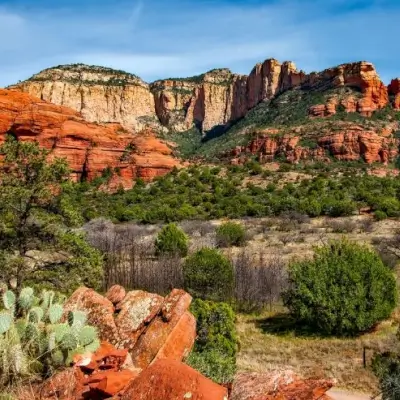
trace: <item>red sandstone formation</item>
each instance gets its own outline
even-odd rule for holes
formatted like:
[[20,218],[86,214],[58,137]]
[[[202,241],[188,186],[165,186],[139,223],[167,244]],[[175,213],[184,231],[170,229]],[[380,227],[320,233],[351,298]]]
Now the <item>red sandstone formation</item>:
[[99,336],[101,340],[108,341],[114,343],[118,343],[118,334],[116,325],[114,319],[114,306],[110,301],[93,290],[85,287],[81,287],[75,291],[65,304],[64,309],[64,314],[63,318],[67,319],[69,312],[75,310],[81,310],[87,313],[87,318],[90,325],[96,326],[99,332]]
[[233,159],[233,163],[240,163],[246,161],[246,155],[254,154],[259,157],[260,162],[272,162],[276,156],[284,156],[290,163],[297,163],[303,160],[310,160],[329,161],[329,155],[343,161],[365,160],[369,164],[376,162],[386,164],[397,157],[398,153],[399,140],[392,135],[398,125],[389,125],[378,134],[372,130],[368,130],[357,124],[341,122],[337,124],[337,129],[333,131],[326,129],[327,133],[309,141],[315,142],[311,148],[301,144],[301,128],[294,128],[292,132],[281,136],[276,134],[276,130],[265,130],[254,134],[255,138],[246,146],[239,146],[232,150],[230,155]]
[[158,360],[147,369],[141,373],[139,377],[133,380],[122,395],[121,400],[186,400],[227,400],[227,390],[223,387],[216,384],[188,366],[177,361],[165,360]]
[[192,299],[190,295],[181,290],[174,289],[171,293],[164,301],[160,312],[158,316],[154,318],[145,331],[140,337],[135,347],[131,353],[134,365],[143,369],[147,367],[153,360],[166,357],[170,359],[179,360],[188,356],[195,340],[195,330],[196,322],[193,316],[187,312]]
[[389,95],[393,96],[393,105],[394,109],[399,110],[400,110],[400,78],[396,78],[398,79],[393,79],[388,87],[388,89]]
[[126,296],[126,293],[125,288],[119,285],[115,285],[111,287],[110,287],[105,296],[105,297],[115,305],[123,301]]
[[[307,74],[298,70],[293,62],[285,62],[281,63],[274,59],[269,59],[254,66],[249,76],[235,74],[227,69],[216,69],[199,76],[185,79],[168,79],[155,82],[149,86],[136,77],[100,67],[70,65],[47,69],[29,79],[12,87],[60,105],[66,105],[80,112],[90,121],[118,122],[128,129],[146,126],[155,127],[160,123],[173,131],[185,131],[195,124],[200,125],[205,132],[219,126],[228,124],[242,117],[260,102],[272,99],[284,91],[296,88],[320,91],[342,87],[350,87],[360,92],[360,98],[343,99],[342,103],[348,112],[359,112],[365,116],[370,116],[373,111],[384,107],[389,104],[388,89],[381,81],[373,65],[367,62],[348,63],[316,73]],[[116,78],[126,85],[115,85]],[[326,112],[332,115],[332,108]],[[394,104],[399,105],[399,97]],[[326,113],[320,109],[317,113]],[[393,95],[398,95],[398,89]]]
[[330,397],[325,394],[334,384],[334,380],[321,380],[311,379],[303,380],[291,371],[283,371],[264,374],[250,373],[239,374],[236,378],[232,388],[231,400],[271,400],[275,399],[284,400],[330,400]]
[[47,400],[65,400],[102,399],[109,398],[119,393],[135,379],[139,376],[140,370],[136,369],[126,362],[129,355],[127,350],[118,350],[107,342],[103,342],[98,350],[93,354],[75,356],[74,365],[74,369],[69,369],[57,374],[53,377],[46,381],[40,390],[40,399]]
[[167,145],[161,142],[149,131],[136,135],[128,135],[119,124],[99,125],[86,122],[78,113],[68,108],[51,104],[21,92],[0,89],[0,144],[4,139],[6,133],[12,134],[19,140],[27,141],[37,140],[40,145],[50,150],[53,157],[65,157],[72,171],[72,178],[76,181],[84,178],[91,179],[100,175],[107,167],[116,170],[114,184],[121,184],[127,188],[131,187],[135,178],[141,178],[148,180],[168,172],[179,163],[171,156],[171,151]]
[[164,300],[161,296],[140,291],[133,291],[127,293],[126,297],[115,307],[120,311],[114,320],[118,331],[119,339],[119,346],[132,350],[139,338],[146,329],[148,324],[153,320],[160,311]]
[[[175,289],[165,299],[158,295],[141,291],[130,291],[115,307],[111,301],[92,290],[87,288],[80,288],[69,298],[64,307],[64,319],[69,311],[78,309],[87,312],[88,323],[97,327],[101,340],[111,342],[119,348],[128,349],[132,357],[133,364],[136,368],[145,369],[155,360],[165,358],[180,361],[188,356],[195,340],[196,334],[196,323],[194,318],[188,311],[192,299],[190,295],[183,291]],[[115,292],[115,286],[110,292]]]

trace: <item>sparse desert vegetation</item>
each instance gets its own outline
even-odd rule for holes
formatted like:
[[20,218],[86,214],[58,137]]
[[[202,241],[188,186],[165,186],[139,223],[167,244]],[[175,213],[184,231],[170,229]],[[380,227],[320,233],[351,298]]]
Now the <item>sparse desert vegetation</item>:
[[[58,264],[44,257],[36,267],[45,278],[35,282],[38,289],[47,288],[50,281],[52,288],[62,291],[67,282],[69,293],[81,285],[79,281],[63,279],[59,272],[78,265],[87,267],[87,285],[105,290],[117,283],[128,289],[140,289],[165,295],[175,288],[184,288],[196,298],[192,311],[198,321],[198,341],[188,362],[206,375],[218,382],[229,383],[236,370],[274,370],[291,367],[306,377],[317,376],[335,377],[342,388],[378,392],[378,381],[371,368],[375,354],[388,350],[393,343],[397,320],[397,311],[389,316],[396,299],[388,299],[391,308],[356,327],[363,332],[349,338],[331,337],[326,335],[344,331],[322,329],[320,324],[304,324],[302,318],[294,319],[283,306],[283,294],[292,288],[289,264],[309,266],[316,246],[329,246],[332,240],[347,240],[350,263],[371,261],[371,266],[380,265],[389,275],[397,271],[400,244],[399,223],[395,218],[378,219],[371,215],[353,215],[350,211],[365,203],[358,200],[363,186],[353,187],[353,199],[333,200],[339,189],[344,189],[345,178],[355,183],[351,177],[332,179],[317,177],[305,183],[269,183],[264,187],[247,187],[248,201],[266,199],[265,194],[276,192],[276,211],[266,216],[246,218],[202,220],[188,219],[182,214],[175,223],[167,223],[169,211],[164,210],[159,216],[163,222],[155,224],[141,224],[130,220],[123,222],[107,219],[110,208],[114,202],[126,201],[124,212],[142,212],[130,197],[145,199],[147,195],[167,196],[181,190],[194,201],[196,195],[201,200],[196,213],[188,212],[193,219],[208,208],[201,204],[202,195],[219,208],[234,204],[240,216],[243,202],[230,203],[228,198],[237,196],[234,179],[236,172],[228,176],[232,186],[227,186],[220,169],[191,170],[175,173],[148,186],[140,183],[133,191],[110,195],[93,191],[99,183],[71,185],[67,182],[60,186],[60,195],[52,196],[42,178],[51,176],[44,161],[45,153],[38,152],[36,145],[28,145],[15,152],[19,143],[10,141],[2,149],[15,157],[17,167],[26,172],[26,157],[36,157],[39,161],[32,164],[32,173],[21,176],[29,179],[28,192],[14,191],[21,179],[20,173],[9,171],[8,178],[3,180],[2,209],[10,212],[2,214],[8,228],[3,237],[12,242],[14,235],[10,227],[22,229],[18,221],[25,216],[24,212],[11,206],[15,195],[31,200],[36,189],[44,198],[35,198],[21,235],[26,244],[19,256],[21,260],[39,243],[43,243],[42,256],[60,242],[52,240],[40,242],[41,236],[35,236],[38,221],[45,217],[51,233],[57,228],[70,239],[61,241],[64,258]],[[327,202],[330,216],[313,217],[303,212],[297,199],[301,193],[309,194],[317,190],[325,192]],[[90,190],[94,196],[91,201],[105,200],[104,217],[92,219],[83,225]],[[378,182],[382,190],[392,193],[398,183],[391,178],[383,179],[363,177],[362,184],[372,188]],[[397,212],[397,202],[388,200],[385,204],[386,215]],[[10,285],[13,269],[3,269],[3,282]],[[3,252],[6,261],[14,268],[18,266],[10,253]],[[340,288],[333,275],[328,293]],[[309,302],[310,309],[318,319],[317,304]],[[339,251],[331,261],[340,262],[345,252]],[[368,257],[356,256],[357,245]],[[181,186],[167,188],[175,183],[171,179],[181,181]],[[29,271],[24,270],[24,280],[29,282]],[[212,194],[203,191],[207,186],[212,189]],[[6,332],[2,343],[8,340]],[[336,274],[333,263],[331,273]],[[340,308],[333,306],[332,313]]]
[[[354,63],[307,75],[290,64],[269,60],[253,69],[250,77],[238,76],[223,68],[186,79],[172,79],[148,85],[133,74],[80,64],[61,66],[45,71],[1,94],[0,111],[4,121],[0,160],[0,398],[28,400],[20,391],[29,388],[33,397],[54,400],[61,392],[76,391],[64,399],[110,398],[123,392],[123,400],[136,398],[140,379],[149,398],[164,399],[175,382],[183,392],[175,398],[205,397],[186,390],[194,382],[213,388],[225,399],[244,375],[249,389],[257,381],[272,383],[261,397],[293,400],[320,397],[337,381],[339,388],[360,391],[389,400],[397,400],[400,392],[400,364],[398,291],[400,251],[399,109],[399,80],[385,87],[369,62]],[[65,99],[85,114],[81,117],[71,109],[46,103],[22,92],[32,89],[43,98]],[[152,381],[159,372],[163,378],[159,386]],[[272,373],[255,377],[245,372]],[[53,388],[60,381],[61,391]]]

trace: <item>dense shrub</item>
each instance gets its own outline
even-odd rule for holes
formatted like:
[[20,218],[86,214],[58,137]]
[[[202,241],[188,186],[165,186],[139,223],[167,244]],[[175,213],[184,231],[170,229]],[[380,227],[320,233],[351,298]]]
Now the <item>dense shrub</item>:
[[313,259],[295,262],[289,267],[289,278],[291,286],[284,294],[284,302],[294,317],[300,322],[305,323],[326,334],[349,335],[364,331],[370,328],[379,321],[389,316],[396,304],[397,298],[396,282],[392,272],[383,263],[377,253],[365,246],[356,244],[344,239],[340,241],[333,241],[326,245],[316,249]]
[[[306,214],[311,217],[326,215],[335,217],[351,215],[361,207],[371,207],[375,212],[380,211],[396,215],[399,209],[397,196],[400,191],[400,180],[394,177],[381,177],[371,176],[360,170],[359,164],[348,168],[348,173],[344,174],[342,168],[336,163],[332,163],[330,173],[319,173],[314,169],[309,170],[316,176],[306,179],[300,179],[295,182],[285,183],[280,177],[280,173],[269,171],[270,175],[266,177],[265,185],[248,184],[242,185],[249,172],[242,167],[229,169],[218,175],[212,174],[207,167],[193,167],[166,175],[145,186],[136,185],[133,189],[110,194],[97,190],[99,182],[73,184],[63,185],[63,190],[58,201],[61,206],[80,211],[76,216],[89,220],[102,216],[117,221],[136,221],[144,223],[155,223],[188,220],[200,220],[224,218],[236,219],[248,216],[261,217],[294,213]],[[304,167],[296,166],[300,170]],[[385,201],[378,201],[381,197]]]
[[379,221],[383,220],[388,218],[388,216],[384,211],[378,210],[374,213],[374,215],[375,219]]
[[184,258],[188,252],[188,238],[184,232],[174,223],[170,223],[162,228],[157,237],[155,243],[156,255],[179,255]]
[[218,227],[216,233],[217,243],[219,247],[241,246],[244,243],[246,234],[244,227],[240,223],[230,222],[226,222]]
[[186,290],[192,294],[196,298],[207,299],[217,301],[229,301],[232,297],[234,285],[234,274],[233,267],[229,260],[221,253],[217,249],[203,248],[194,254],[188,257],[185,262],[183,267],[184,283]]
[[191,310],[197,321],[197,332],[198,336],[193,350],[188,360],[188,364],[215,381],[219,383],[226,383],[232,381],[236,368],[236,355],[238,348],[238,341],[235,328],[235,316],[231,307],[225,303],[216,303],[197,299],[192,303]]

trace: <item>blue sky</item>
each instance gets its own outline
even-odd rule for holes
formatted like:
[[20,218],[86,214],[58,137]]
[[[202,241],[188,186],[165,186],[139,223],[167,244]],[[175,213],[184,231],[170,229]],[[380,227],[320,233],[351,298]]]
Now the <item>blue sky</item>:
[[400,0],[230,0],[112,0],[0,0],[0,86],[5,86],[27,78],[45,68],[55,65],[80,62],[107,66],[135,73],[147,81],[168,77],[193,75],[218,67],[228,67],[237,73],[249,73],[255,63],[273,57],[281,61],[293,60],[299,68],[309,72],[350,61],[367,60],[375,64],[382,79],[387,83],[394,77],[400,76],[400,42],[399,38]]

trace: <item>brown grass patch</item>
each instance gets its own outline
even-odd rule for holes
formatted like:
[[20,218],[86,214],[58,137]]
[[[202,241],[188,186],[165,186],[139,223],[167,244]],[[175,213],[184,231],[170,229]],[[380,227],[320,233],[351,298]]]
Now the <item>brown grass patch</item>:
[[375,351],[382,350],[388,347],[392,343],[396,328],[391,321],[382,323],[373,333],[368,333],[356,338],[337,338],[313,336],[306,332],[294,329],[286,315],[274,313],[267,313],[261,316],[238,315],[237,327],[241,346],[238,358],[238,367],[240,371],[251,371],[262,372],[290,368],[304,377],[328,377],[337,379],[337,388],[359,391],[372,394],[378,392],[378,382],[371,370],[363,367],[363,348],[368,346],[366,356],[368,366]]

